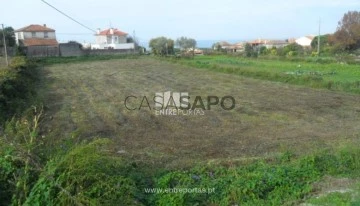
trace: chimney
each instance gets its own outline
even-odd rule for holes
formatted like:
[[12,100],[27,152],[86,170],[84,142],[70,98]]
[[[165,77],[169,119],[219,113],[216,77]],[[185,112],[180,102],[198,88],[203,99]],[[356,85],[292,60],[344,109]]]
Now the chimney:
[[46,24],[43,24],[44,27],[46,27]]
[[99,35],[100,33],[100,28],[98,28],[96,34]]
[[110,30],[110,34],[114,34],[114,31],[112,27]]

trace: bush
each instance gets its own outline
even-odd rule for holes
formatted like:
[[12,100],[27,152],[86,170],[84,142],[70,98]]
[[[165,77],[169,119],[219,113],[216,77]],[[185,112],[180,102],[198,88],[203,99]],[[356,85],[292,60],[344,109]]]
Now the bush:
[[118,205],[140,205],[135,197],[138,192],[134,181],[124,176],[125,174],[125,164],[120,157],[114,157],[108,150],[113,143],[108,139],[98,139],[86,145],[79,146],[75,148],[63,157],[48,161],[44,171],[36,183],[26,201],[25,205]]
[[[206,205],[264,205],[265,203],[269,205],[281,205],[289,201],[303,198],[308,193],[312,190],[309,183],[319,179],[319,174],[314,170],[312,165],[306,165],[284,164],[276,166],[267,164],[261,161],[255,163],[241,167],[226,168],[224,167],[195,168],[189,171],[182,172],[180,171],[169,173],[160,178],[157,183],[157,188],[197,188],[200,190],[205,189],[206,192],[184,193],[168,193],[158,194],[154,204],[159,205],[192,205],[200,203]],[[215,191],[211,192],[214,187]]]
[[9,63],[10,68],[15,69],[22,69],[26,68],[27,64],[27,60],[26,57],[22,56],[16,56],[12,58],[10,64]]
[[31,65],[27,60],[22,57],[14,57],[12,61],[10,67],[13,69],[6,69],[0,70],[0,124],[4,123],[6,119],[8,119],[15,115],[20,115],[22,111],[28,108],[30,100],[35,92],[35,82],[38,77],[38,70]]
[[345,148],[338,151],[325,151],[315,154],[297,158],[288,153],[271,160],[273,163],[267,163],[262,160],[245,165],[229,167],[215,166],[196,167],[192,169],[184,171],[175,171],[165,174],[157,179],[156,187],[164,190],[168,188],[174,189],[197,189],[196,192],[168,193],[160,193],[155,196],[152,204],[159,205],[261,205],[292,205],[298,200],[303,199],[312,192],[312,184],[325,175],[349,175],[353,177],[359,177],[360,161],[358,148]]

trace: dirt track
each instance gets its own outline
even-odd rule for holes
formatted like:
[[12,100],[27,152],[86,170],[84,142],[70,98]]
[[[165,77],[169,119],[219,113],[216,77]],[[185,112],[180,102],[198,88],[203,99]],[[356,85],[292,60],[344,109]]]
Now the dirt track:
[[[149,58],[142,58],[70,64],[60,64],[44,68],[45,79],[42,88],[44,94],[47,113],[44,129],[49,136],[59,138],[68,138],[72,136],[81,138],[108,137],[115,139],[119,151],[140,160],[161,162],[169,166],[175,166],[179,164],[190,164],[199,160],[211,160],[265,155],[287,150],[303,152],[348,141],[356,141],[360,136],[360,96],[306,88],[271,82],[194,69],[168,63]],[[124,105],[125,98],[130,95],[138,97],[153,97],[155,93],[164,91],[189,92],[190,96],[233,96],[236,100],[235,110],[225,111],[218,108],[208,111],[202,116],[157,116],[146,108],[132,111],[127,110]]]

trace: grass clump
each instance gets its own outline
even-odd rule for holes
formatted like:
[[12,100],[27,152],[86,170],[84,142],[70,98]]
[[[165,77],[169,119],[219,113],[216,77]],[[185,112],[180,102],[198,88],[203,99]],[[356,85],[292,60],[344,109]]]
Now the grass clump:
[[[289,157],[286,153],[282,156],[268,162],[265,160],[256,161],[248,164],[228,167],[219,165],[215,166],[204,166],[182,171],[173,171],[166,174],[157,179],[156,183],[156,187],[162,190],[154,196],[153,205],[166,205],[170,203],[173,205],[193,205],[197,204],[204,205],[290,205],[299,203],[305,199],[310,197],[313,190],[313,184],[326,175],[354,177],[359,177],[360,164],[359,160],[360,149],[352,148],[346,148],[339,151],[333,151],[333,155],[329,155],[326,151],[315,154],[302,157]],[[187,188],[194,189],[192,188],[205,189],[204,192],[178,193],[168,192],[164,192],[168,188],[176,189]]]
[[353,196],[350,192],[342,193],[338,192],[334,192],[320,197],[314,198],[313,198],[308,201],[307,202],[315,206],[327,205],[328,206],[355,206],[360,204],[360,199],[356,200],[355,201]]
[[87,144],[76,147],[64,156],[59,158],[48,161],[43,172],[41,173],[39,178],[32,189],[26,201],[28,205],[38,204],[43,205],[135,205],[140,204],[136,199],[136,195],[138,190],[134,181],[126,176],[124,171],[125,163],[121,158],[112,156],[108,149],[112,144],[109,139],[99,139]]

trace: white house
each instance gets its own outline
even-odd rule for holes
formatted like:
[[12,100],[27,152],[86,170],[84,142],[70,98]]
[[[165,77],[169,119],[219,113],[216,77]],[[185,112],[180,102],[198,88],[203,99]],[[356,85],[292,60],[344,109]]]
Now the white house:
[[299,38],[295,40],[296,43],[304,47],[310,47],[311,45],[312,40],[316,37],[314,36],[310,35],[312,36],[304,36]]
[[20,46],[30,47],[31,46],[49,46],[54,47],[58,46],[58,43],[56,39],[55,30],[47,27],[46,24],[42,25],[33,24],[28,26],[27,26],[17,30],[15,30],[15,34],[16,44]]
[[132,43],[127,43],[127,36],[128,34],[117,29],[111,28],[102,31],[98,30],[95,36],[96,36],[96,44],[91,44],[91,49],[134,49],[136,44]]

